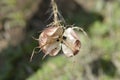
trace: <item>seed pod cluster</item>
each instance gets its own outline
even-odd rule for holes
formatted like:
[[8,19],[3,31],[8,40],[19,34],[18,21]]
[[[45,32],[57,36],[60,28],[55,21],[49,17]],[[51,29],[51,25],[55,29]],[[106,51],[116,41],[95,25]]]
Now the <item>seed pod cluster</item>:
[[46,55],[55,56],[60,52],[61,49],[63,53],[68,57],[74,56],[75,55],[79,53],[81,47],[81,43],[79,39],[80,39],[79,37],[74,30],[75,29],[81,30],[84,34],[85,33],[83,29],[78,27],[68,27],[68,28],[62,25],[61,26],[61,22],[62,21],[58,20],[58,12],[56,2],[55,4],[54,0],[50,0],[52,1],[53,11],[54,18],[52,23],[48,25],[48,28],[45,28],[41,33],[39,36],[39,38],[37,39],[39,43],[39,46],[35,48],[34,49],[30,60],[32,60],[33,54],[34,56],[34,51],[36,48],[40,48],[40,52],[41,51],[46,54],[42,57],[45,58]]
[[68,57],[74,56],[74,55],[78,54],[79,50],[80,52],[81,43],[78,36],[77,35],[73,29],[74,28],[66,28],[63,26],[52,25],[52,26],[47,27],[49,28],[44,29],[40,35],[38,40],[39,42],[39,48],[44,52],[42,53],[46,53],[45,54],[44,58],[46,55],[54,56],[58,54],[61,49],[63,53]]

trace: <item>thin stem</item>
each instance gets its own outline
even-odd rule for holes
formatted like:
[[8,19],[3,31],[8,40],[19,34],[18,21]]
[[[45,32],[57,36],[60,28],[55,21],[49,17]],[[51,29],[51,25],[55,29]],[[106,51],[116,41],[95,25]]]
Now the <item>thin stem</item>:
[[72,27],[72,29],[75,29],[83,32],[84,35],[88,37],[86,38],[89,38],[87,34],[82,28],[78,27]]
[[51,0],[53,12],[54,18],[55,25],[56,24],[58,23],[58,9],[57,5],[54,0]]
[[[40,47],[39,46],[34,48],[30,58],[30,62],[31,62],[34,55],[36,49]],[[39,53],[41,50],[40,48]]]

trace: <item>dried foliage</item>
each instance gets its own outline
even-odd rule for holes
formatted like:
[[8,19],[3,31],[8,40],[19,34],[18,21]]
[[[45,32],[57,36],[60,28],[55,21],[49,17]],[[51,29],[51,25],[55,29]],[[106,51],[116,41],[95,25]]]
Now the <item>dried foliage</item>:
[[53,16],[53,22],[47,25],[48,28],[44,29],[41,33],[39,37],[39,39],[35,39],[39,41],[39,46],[35,48],[34,48],[30,61],[31,61],[33,56],[35,52],[35,51],[36,48],[40,48],[39,53],[41,50],[46,54],[42,57],[45,58],[45,56],[49,54],[49,55],[53,56],[57,55],[60,51],[62,47],[62,49],[63,53],[68,57],[74,56],[74,55],[78,54],[79,50],[80,52],[81,43],[77,34],[75,33],[74,29],[76,29],[80,30],[86,35],[87,35],[85,31],[81,28],[73,26],[74,25],[68,25],[72,27],[67,27],[67,25],[64,25],[60,23],[62,22],[59,18],[60,13],[59,12],[57,6],[57,5],[54,0],[51,0],[52,9],[53,13],[52,12]]

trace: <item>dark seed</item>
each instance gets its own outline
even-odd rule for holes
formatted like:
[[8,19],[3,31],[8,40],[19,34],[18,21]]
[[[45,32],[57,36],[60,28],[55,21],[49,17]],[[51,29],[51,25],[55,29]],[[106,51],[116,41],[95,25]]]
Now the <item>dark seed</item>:
[[65,36],[63,36],[63,40],[66,40],[68,38]]
[[57,42],[59,42],[59,39],[57,39]]

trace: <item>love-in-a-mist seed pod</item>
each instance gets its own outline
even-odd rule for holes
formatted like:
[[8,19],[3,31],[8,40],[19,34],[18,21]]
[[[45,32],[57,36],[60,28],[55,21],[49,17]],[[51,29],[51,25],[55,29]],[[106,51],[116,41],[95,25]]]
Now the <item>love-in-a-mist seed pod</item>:
[[79,39],[77,35],[72,28],[69,28],[65,29],[61,26],[56,26],[58,27],[53,26],[55,27],[49,27],[44,30],[43,31],[40,35],[39,38],[39,45],[41,49],[45,54],[44,58],[46,55],[54,56],[58,54],[60,50],[62,50],[64,54],[68,57],[73,56],[77,54],[78,54],[79,50],[80,50],[81,44]]
[[78,35],[76,34],[75,29],[82,31],[85,35],[87,35],[83,29],[78,27],[75,27],[71,25],[73,27],[66,27],[62,25],[61,24],[59,19],[58,21],[58,12],[56,2],[55,4],[54,0],[50,0],[52,1],[52,5],[54,18],[52,23],[48,25],[48,28],[45,28],[41,33],[39,36],[39,38],[35,40],[38,40],[39,44],[39,46],[34,48],[33,52],[31,56],[30,60],[32,60],[32,58],[35,52],[35,49],[38,48],[40,49],[39,52],[42,51],[45,55],[43,57],[44,59],[46,55],[55,56],[60,52],[61,49],[63,53],[68,57],[74,56],[79,53],[81,47],[81,43],[79,39],[80,39]]
[[62,36],[64,30],[62,26],[52,26],[50,27],[49,27],[44,30],[43,31],[40,35],[39,38],[39,45],[41,49],[45,54],[46,55],[47,55],[50,54],[48,55],[54,56],[58,53],[59,45],[57,46],[53,46],[58,44],[56,43],[58,38]]

